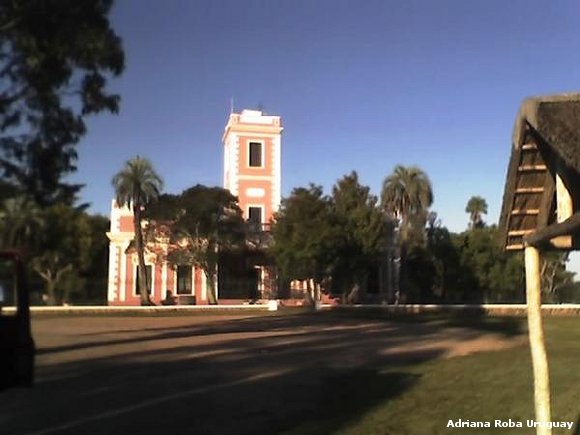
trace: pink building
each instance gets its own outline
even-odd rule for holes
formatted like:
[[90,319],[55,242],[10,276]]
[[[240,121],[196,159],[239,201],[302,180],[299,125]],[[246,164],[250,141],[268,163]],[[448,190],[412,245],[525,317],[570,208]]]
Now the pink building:
[[[224,187],[237,196],[244,216],[255,230],[257,239],[263,234],[279,206],[281,198],[281,122],[280,116],[270,116],[256,110],[244,110],[240,113],[231,113],[222,138],[224,149]],[[110,241],[109,262],[108,305],[139,305],[137,254],[129,247],[134,236],[132,211],[127,208],[119,208],[113,200],[111,212],[111,226],[107,235]],[[241,303],[268,297],[276,286],[274,274],[259,246],[250,246],[242,256],[224,258],[220,263],[216,292],[220,304]],[[158,251],[167,249],[164,245],[149,246],[145,254],[146,272],[151,282],[151,298],[156,304],[165,298],[167,290],[178,296],[180,303],[208,304],[205,274],[200,268],[187,266],[174,266],[158,260]]]

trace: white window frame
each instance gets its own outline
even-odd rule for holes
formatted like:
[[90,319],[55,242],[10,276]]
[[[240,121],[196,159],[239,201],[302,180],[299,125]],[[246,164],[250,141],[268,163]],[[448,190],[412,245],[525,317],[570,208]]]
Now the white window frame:
[[260,224],[264,224],[265,222],[265,206],[262,204],[248,204],[246,207],[246,212],[247,220],[249,223],[250,217],[250,208],[260,208],[261,210],[261,217]]
[[[247,142],[247,156],[246,160],[248,168],[253,169],[263,169],[265,166],[265,141],[262,139],[248,139]],[[251,143],[256,143],[261,145],[261,165],[259,166],[252,166],[251,164],[250,157],[251,153],[250,151],[251,147]]]

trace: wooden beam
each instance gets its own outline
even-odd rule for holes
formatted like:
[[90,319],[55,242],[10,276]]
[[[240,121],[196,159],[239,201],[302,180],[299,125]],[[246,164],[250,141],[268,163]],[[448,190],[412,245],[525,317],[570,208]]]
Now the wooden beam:
[[572,235],[580,230],[580,214],[576,213],[569,218],[562,222],[548,226],[524,237],[524,242],[529,245],[536,246],[549,242],[550,240],[559,236],[565,236]]
[[571,195],[559,174],[556,174],[556,190],[557,212],[557,221],[562,222],[572,216],[573,212],[573,203]]
[[[571,195],[559,174],[556,174],[556,198],[557,220],[558,223],[562,222],[572,216],[573,212],[573,204]],[[561,247],[572,247],[572,237],[568,235],[566,236],[561,236],[558,241],[552,241],[561,245]]]

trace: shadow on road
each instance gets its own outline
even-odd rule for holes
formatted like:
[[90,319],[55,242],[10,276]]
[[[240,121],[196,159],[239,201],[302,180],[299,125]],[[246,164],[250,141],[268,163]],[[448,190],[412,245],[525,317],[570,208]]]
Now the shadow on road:
[[[33,390],[16,390],[0,395],[0,423],[5,434],[115,434],[140,433],[169,435],[186,433],[210,435],[332,433],[358,419],[378,404],[396,398],[419,380],[411,366],[441,357],[447,350],[441,342],[450,330],[438,320],[421,323],[378,321],[329,312],[323,313],[223,320],[207,325],[196,323],[169,326],[171,321],[153,317],[148,328],[127,330],[122,322],[102,318],[100,334],[93,335],[82,317],[65,324],[68,328],[83,327],[86,334],[67,336],[73,341],[61,346],[45,347],[41,336],[38,373],[40,381]],[[469,340],[482,335],[478,330],[462,331],[460,339]],[[46,337],[50,336],[51,325],[63,320],[53,319],[44,324]]]

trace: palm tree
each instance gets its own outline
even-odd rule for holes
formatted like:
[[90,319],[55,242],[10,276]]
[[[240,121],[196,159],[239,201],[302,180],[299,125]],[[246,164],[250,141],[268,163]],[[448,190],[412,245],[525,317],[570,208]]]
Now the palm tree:
[[135,158],[128,160],[123,168],[113,177],[112,182],[115,191],[117,206],[121,207],[128,206],[132,208],[133,212],[134,233],[135,247],[137,252],[139,268],[140,273],[138,274],[141,302],[142,305],[148,305],[152,304],[149,294],[149,285],[145,271],[144,249],[142,227],[141,228],[142,216],[142,212],[147,204],[157,199],[163,187],[163,182],[161,178],[155,171],[151,163],[148,159],[137,156]]
[[482,227],[483,225],[482,215],[487,213],[488,208],[486,200],[480,196],[472,196],[469,200],[466,206],[465,212],[470,214],[470,222],[469,227],[473,229],[473,228]]
[[4,200],[0,206],[0,247],[5,248],[16,248],[29,247],[36,242],[35,237],[39,234],[44,222],[41,211],[34,202],[24,196],[17,196]]
[[[399,233],[398,241],[400,252],[400,269],[399,286],[405,281],[406,271],[405,264],[408,245],[412,235],[418,235],[422,237],[426,223],[428,210],[433,201],[432,185],[426,173],[418,167],[397,165],[394,169],[392,174],[385,178],[382,188],[381,197],[381,208],[398,223]],[[400,290],[395,293],[397,301]]]

